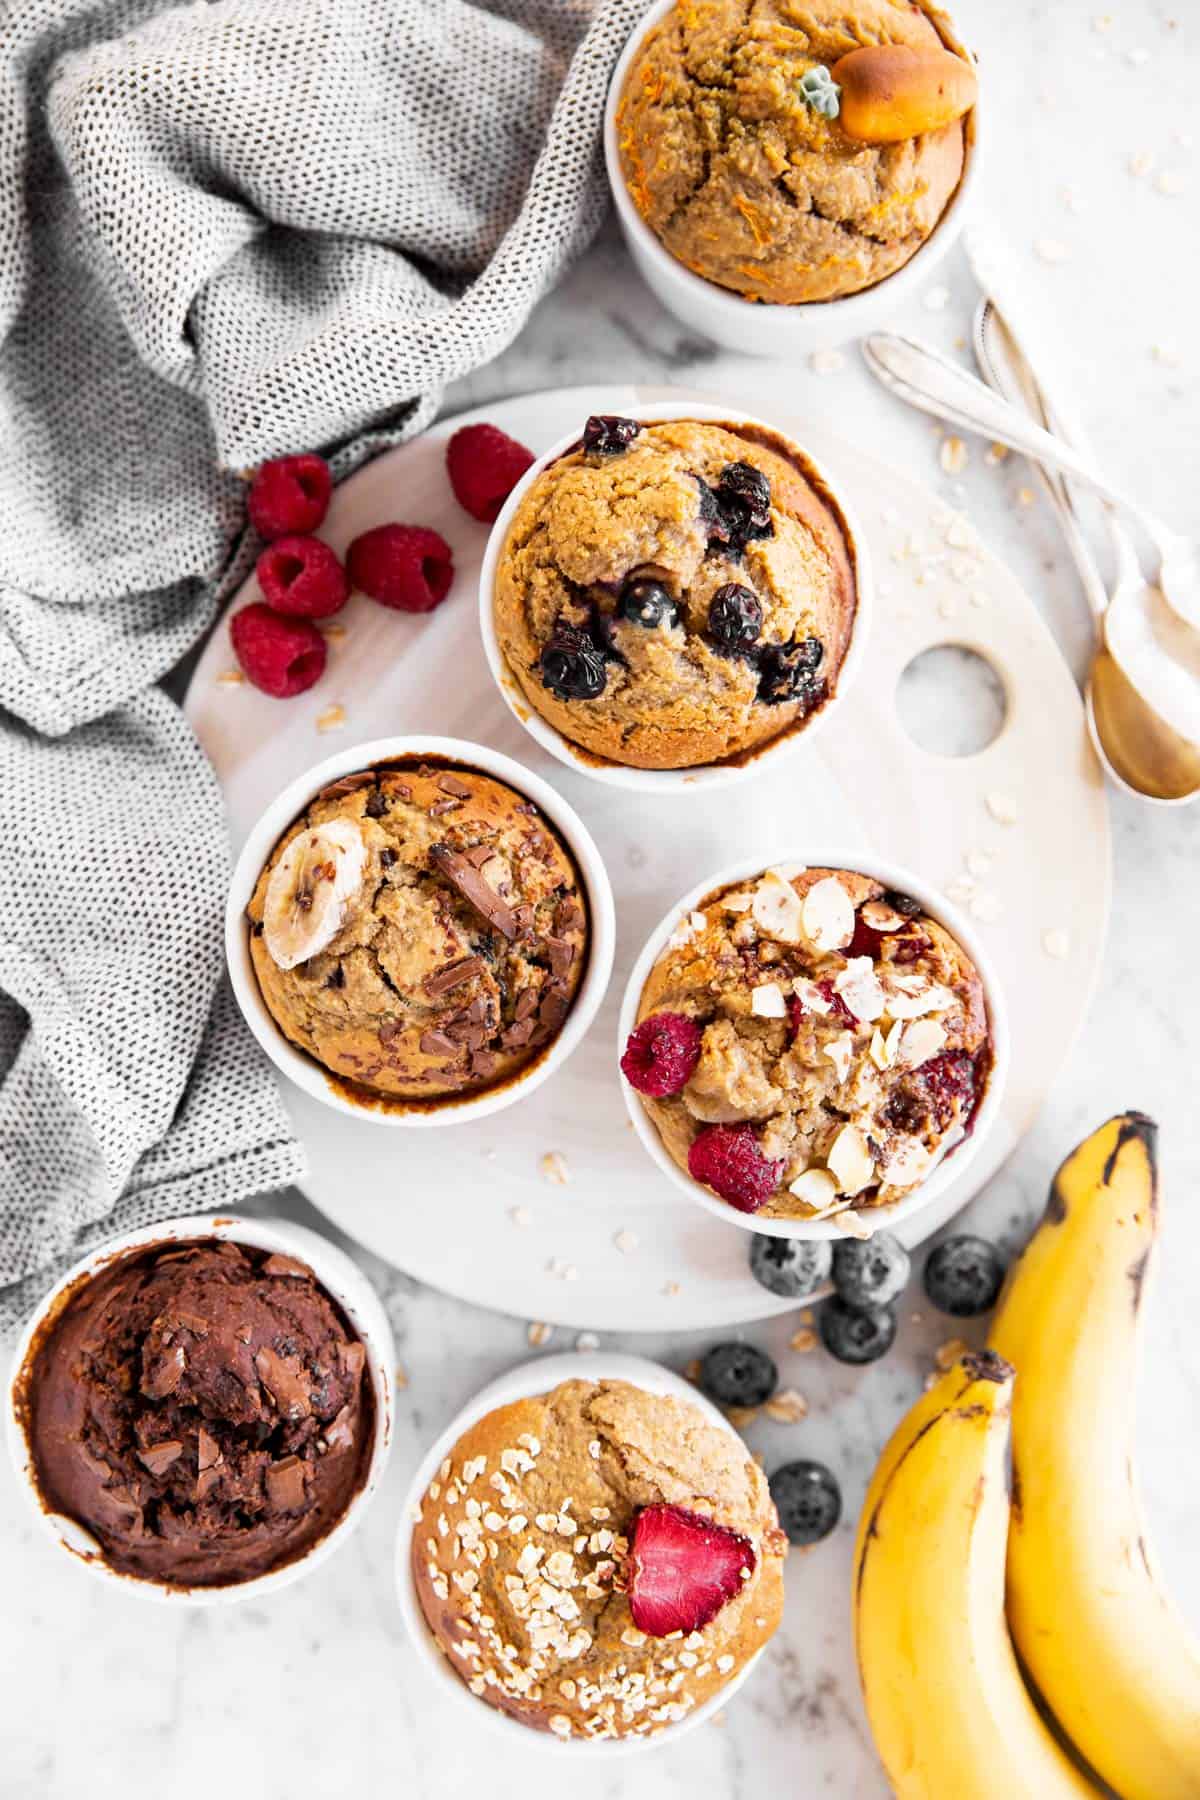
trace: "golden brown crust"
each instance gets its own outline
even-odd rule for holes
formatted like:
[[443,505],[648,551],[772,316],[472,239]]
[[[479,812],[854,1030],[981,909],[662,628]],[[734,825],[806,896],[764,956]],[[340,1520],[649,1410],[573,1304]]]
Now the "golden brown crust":
[[[687,768],[739,758],[803,725],[834,693],[853,629],[857,599],[854,569],[844,521],[814,473],[788,441],[757,427],[683,420],[644,425],[625,453],[605,458],[574,449],[542,472],[521,501],[499,561],[494,606],[499,646],[525,700],[566,738],[602,760],[643,768]],[[752,660],[720,652],[706,630],[710,600],[728,582],[750,587],[763,609],[762,646],[814,638],[823,646],[820,695],[800,701],[766,704],[758,697],[759,673]],[[717,488],[723,470],[741,461],[766,475],[771,488],[771,535],[747,542],[741,555],[710,548],[700,481]],[[559,620],[585,625],[599,615],[619,655],[607,662],[604,691],[595,699],[562,699],[545,685],[539,660]],[[643,573],[664,584],[679,607],[678,623],[648,630],[616,616],[618,590],[628,577]]]
[[[430,762],[348,776],[322,792],[281,838],[264,868],[249,906],[251,956],[265,1003],[286,1037],[347,1083],[369,1093],[417,1102],[470,1094],[511,1079],[544,1052],[564,1022],[586,967],[588,928],[585,887],[562,840],[526,797],[491,777],[458,765]],[[290,970],[278,967],[260,930],[270,876],[285,848],[302,830],[335,819],[351,820],[366,842],[367,856],[362,892],[335,938],[321,952]],[[476,870],[503,911],[516,914],[515,936],[496,927],[447,875],[447,856],[481,859]]]
[[[683,1092],[667,1098],[640,1097],[670,1157],[687,1172],[689,1148],[705,1125],[752,1123],[764,1156],[779,1164],[778,1186],[761,1212],[766,1217],[813,1217],[814,1200],[793,1194],[790,1184],[809,1170],[825,1170],[839,1135],[849,1125],[861,1134],[874,1171],[859,1192],[843,1184],[823,1204],[844,1211],[894,1202],[925,1178],[932,1158],[967,1124],[987,1078],[989,1029],[982,984],[970,956],[945,928],[917,907],[915,916],[895,912],[880,882],[853,872],[809,869],[775,872],[719,890],[690,912],[652,969],[639,1001],[638,1022],[658,1013],[681,1013],[703,1027],[701,1058]],[[788,890],[801,902],[819,883],[833,880],[845,890],[859,922],[883,921],[877,942],[848,940],[840,949],[823,948],[785,914],[774,927],[770,907],[752,901],[761,891],[777,897]]]
[[[697,1408],[623,1382],[565,1382],[549,1393],[494,1409],[463,1434],[428,1489],[413,1527],[412,1573],[423,1613],[449,1664],[482,1700],[535,1729],[588,1738],[655,1735],[716,1693],[761,1648],[779,1624],[783,1600],[782,1563],[786,1549],[762,1471],[730,1434],[708,1423]],[[664,1503],[694,1511],[749,1539],[757,1553],[754,1575],[703,1630],[688,1637],[650,1638],[634,1628],[622,1583],[629,1538],[638,1508]]]
[[696,274],[748,298],[786,304],[826,300],[870,287],[906,264],[936,226],[962,177],[965,137],[963,120],[897,143],[863,145],[808,105],[800,94],[801,77],[816,65],[830,66],[857,47],[890,42],[922,49],[943,43],[927,8],[910,0],[856,0],[850,7],[815,0],[683,0],[649,35],[631,67],[616,117],[622,166],[633,204],[668,251]]

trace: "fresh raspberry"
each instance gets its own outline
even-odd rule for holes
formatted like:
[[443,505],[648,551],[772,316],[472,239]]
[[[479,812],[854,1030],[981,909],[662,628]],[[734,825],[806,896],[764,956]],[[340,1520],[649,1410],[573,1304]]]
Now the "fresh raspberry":
[[255,475],[248,496],[248,511],[251,523],[260,536],[269,541],[288,534],[311,533],[323,522],[328,508],[332,489],[332,477],[328,466],[319,455],[304,454],[275,459],[262,464]]
[[509,494],[535,459],[533,453],[495,426],[485,423],[461,427],[449,440],[446,456],[449,478],[456,497],[465,510],[478,520],[489,523],[495,520]]
[[778,1186],[785,1166],[783,1160],[770,1160],[763,1156],[753,1127],[748,1122],[732,1125],[711,1125],[700,1130],[689,1149],[688,1170],[695,1180],[709,1187],[738,1210],[748,1213],[755,1213],[766,1204]]
[[325,639],[309,620],[283,617],[263,603],[254,603],[239,611],[231,621],[230,630],[234,651],[241,666],[253,684],[274,697],[287,698],[305,691],[317,681],[324,670],[327,653]]
[[635,1521],[628,1567],[628,1600],[635,1628],[657,1638],[700,1630],[733,1598],[743,1592],[756,1567],[756,1555],[750,1540],[690,1510],[664,1503],[642,1507]]
[[259,557],[255,571],[265,599],[277,612],[290,616],[324,618],[336,613],[346,602],[350,588],[342,564],[332,549],[320,539],[310,536],[286,536],[269,545]]
[[445,598],[453,579],[454,569],[451,549],[437,532],[417,526],[391,523],[374,528],[355,539],[347,552],[346,565],[351,585],[383,605],[409,613],[424,613],[432,610]]
[[883,934],[865,922],[860,911],[855,914],[854,930],[850,941],[842,953],[847,958],[869,957],[874,961],[880,959],[883,942]]
[[690,1078],[700,1057],[701,1033],[695,1021],[684,1015],[664,1012],[651,1016],[636,1027],[628,1039],[625,1051],[620,1060],[620,1067],[626,1079],[640,1093],[659,1098],[679,1093]]

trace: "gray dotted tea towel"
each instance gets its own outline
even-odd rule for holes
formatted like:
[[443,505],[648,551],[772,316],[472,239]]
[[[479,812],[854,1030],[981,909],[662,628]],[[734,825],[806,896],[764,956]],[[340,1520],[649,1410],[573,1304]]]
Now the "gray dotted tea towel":
[[193,1208],[222,1207],[297,1175],[301,1159],[273,1083],[222,982],[221,911],[229,857],[217,783],[176,707],[153,686],[193,644],[254,553],[242,534],[242,469],[276,453],[324,447],[339,474],[430,421],[444,384],[495,356],[597,225],[605,201],[599,130],[610,69],[645,0],[225,0],[162,11],[156,0],[8,0],[0,27],[0,836],[17,889],[0,922],[0,1329],[14,1324],[66,1257],[113,1231]]

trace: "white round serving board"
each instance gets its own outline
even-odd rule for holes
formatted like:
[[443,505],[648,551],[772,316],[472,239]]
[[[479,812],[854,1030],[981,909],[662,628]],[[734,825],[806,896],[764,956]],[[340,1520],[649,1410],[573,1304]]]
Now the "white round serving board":
[[[545,1323],[613,1330],[717,1327],[789,1310],[748,1276],[749,1233],[690,1204],[653,1166],[632,1135],[618,1087],[615,1034],[619,999],[637,950],[662,913],[708,870],[780,845],[834,840],[897,859],[943,889],[992,858],[965,901],[994,951],[1012,1014],[1012,1072],[1001,1119],[968,1174],[899,1234],[911,1245],[937,1229],[991,1177],[1028,1128],[1079,1032],[1099,966],[1110,899],[1110,839],[1105,796],[1074,682],[1036,608],[960,517],[915,482],[832,437],[820,423],[780,411],[774,422],[812,451],[849,495],[867,535],[879,585],[871,643],[853,689],[816,739],[777,770],[701,799],[635,795],[598,784],[548,758],[514,720],[491,683],[478,637],[476,583],[486,533],[455,502],[444,470],[444,441],[462,422],[486,417],[539,453],[594,412],[632,413],[645,403],[713,398],[684,390],[618,385],[532,394],[439,422],[423,437],[372,462],[338,488],[322,533],[340,554],[357,533],[388,519],[434,526],[453,546],[457,575],[448,601],[430,617],[408,617],[352,596],[319,684],[286,702],[219,678],[235,666],[224,621],[218,624],[194,672],[185,711],[222,781],[235,849],[277,790],[340,743],[420,730],[481,741],[532,766],[569,798],[596,836],[616,891],[618,946],[611,988],[594,1026],[571,1060],[534,1095],[491,1118],[410,1134],[339,1115],[285,1082],[285,1099],[308,1156],[304,1193],[348,1234],[413,1276],[467,1300]],[[900,723],[894,702],[899,674],[921,650],[951,642],[983,653],[1002,677],[1009,711],[1001,735],[975,756],[943,759],[917,748]],[[346,715],[334,736],[317,719],[337,704]],[[547,1152],[559,1152],[565,1183],[542,1172]],[[231,606],[260,597],[253,578]]]

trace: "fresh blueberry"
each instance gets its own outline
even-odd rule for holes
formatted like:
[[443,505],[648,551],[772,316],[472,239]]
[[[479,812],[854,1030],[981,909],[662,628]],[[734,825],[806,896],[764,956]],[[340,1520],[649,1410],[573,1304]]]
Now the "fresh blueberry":
[[706,527],[709,548],[727,546],[730,540],[730,528],[720,497],[716,491],[699,476],[694,476],[699,492],[699,517]]
[[715,1345],[703,1358],[700,1367],[700,1385],[704,1393],[719,1405],[738,1408],[759,1406],[771,1397],[777,1387],[778,1375],[775,1363],[766,1353],[752,1344],[736,1342]]
[[733,651],[745,650],[754,644],[760,635],[763,619],[761,604],[753,592],[742,584],[728,583],[717,589],[710,602],[708,614],[708,631],[714,642],[724,650]]
[[565,700],[596,698],[605,688],[607,677],[604,654],[589,634],[570,624],[559,620],[540,656],[540,667],[543,684],[558,697]]
[[623,453],[640,432],[641,426],[637,420],[613,415],[592,415],[586,422],[583,434],[583,447],[586,452],[607,456]]
[[784,1298],[799,1299],[808,1296],[829,1278],[833,1250],[828,1242],[775,1237],[757,1233],[751,1238],[749,1262],[752,1275],[769,1292]]
[[884,895],[884,901],[892,910],[910,918],[921,917],[923,913],[922,905],[912,897],[898,890],[887,890]]
[[898,1298],[907,1283],[910,1271],[910,1258],[898,1239],[886,1232],[878,1232],[866,1241],[850,1239],[837,1243],[833,1251],[832,1274],[837,1293],[849,1305],[860,1308],[888,1306]]
[[1004,1277],[1004,1263],[993,1245],[977,1236],[961,1235],[946,1240],[931,1252],[925,1263],[923,1281],[927,1297],[938,1310],[957,1317],[970,1317],[989,1311],[997,1300]]
[[678,622],[679,610],[673,597],[661,583],[648,578],[635,578],[625,583],[618,606],[620,617],[647,629],[652,629],[661,624],[673,625]]
[[773,535],[771,516],[771,489],[769,479],[759,470],[743,461],[726,466],[720,477],[718,492],[723,509],[729,517],[735,536],[744,541]]
[[810,638],[796,642],[769,646],[761,656],[758,698],[766,704],[774,705],[801,701],[809,712],[825,698],[827,687],[825,680],[816,674],[824,655],[823,645],[816,639]]
[[895,1314],[886,1307],[862,1307],[850,1305],[839,1295],[835,1294],[820,1307],[818,1318],[820,1334],[826,1348],[837,1360],[851,1364],[863,1364],[874,1361],[885,1354],[894,1340],[897,1328]]
[[791,1543],[802,1546],[816,1543],[833,1531],[841,1516],[842,1498],[839,1486],[832,1472],[825,1465],[809,1460],[799,1460],[780,1466],[769,1476],[769,1487],[782,1527]]

